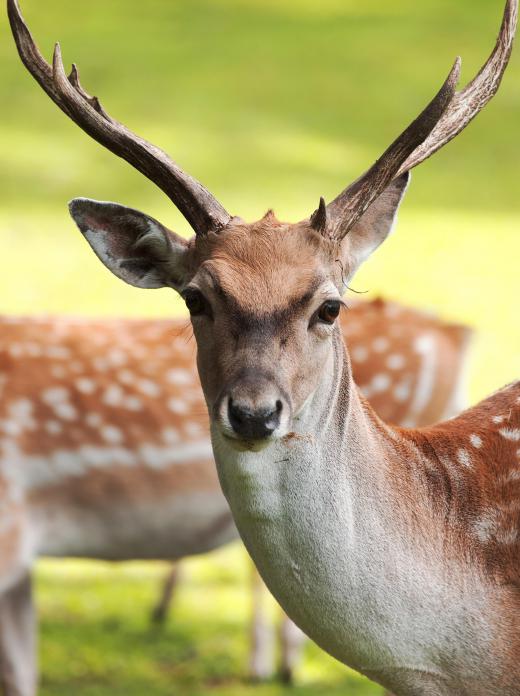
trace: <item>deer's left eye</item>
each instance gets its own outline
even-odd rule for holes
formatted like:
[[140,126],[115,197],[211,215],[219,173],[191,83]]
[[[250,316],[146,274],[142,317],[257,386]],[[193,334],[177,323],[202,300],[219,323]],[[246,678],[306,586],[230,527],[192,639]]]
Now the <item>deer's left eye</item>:
[[341,307],[341,302],[334,300],[330,300],[322,304],[318,312],[318,316],[319,320],[327,324],[333,324],[339,315]]
[[204,297],[200,291],[192,289],[188,289],[184,295],[184,299],[191,316],[196,316],[201,314],[206,313],[207,307],[206,301]]

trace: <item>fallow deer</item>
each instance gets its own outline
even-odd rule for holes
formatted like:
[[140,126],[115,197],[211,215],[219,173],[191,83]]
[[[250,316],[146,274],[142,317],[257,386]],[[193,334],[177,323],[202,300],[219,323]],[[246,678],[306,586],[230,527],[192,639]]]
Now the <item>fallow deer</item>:
[[[378,298],[368,302],[349,301],[348,321],[341,321],[341,330],[352,355],[354,379],[377,413],[388,421],[401,425],[427,425],[460,413],[466,405],[466,354],[472,332],[466,326],[444,322],[429,314]],[[284,682],[291,682],[298,662],[304,637],[287,617],[282,617],[278,633],[266,614],[264,591],[253,575],[252,588],[253,607],[251,628],[250,675],[256,679],[265,679],[275,674],[275,634],[279,636],[280,674]],[[155,322],[153,326],[164,325],[165,333],[154,343],[149,341],[147,328],[139,332],[145,339],[138,345],[147,352],[140,353],[139,365],[147,366],[147,379],[153,378],[160,385],[161,375],[171,375],[170,364],[186,364],[182,354],[177,361],[177,351],[188,350],[188,343],[170,345],[167,341],[169,322]],[[164,622],[179,578],[179,564],[176,563],[166,578],[160,598],[152,613],[154,622]],[[172,399],[180,405],[183,401],[183,387],[174,386],[163,378],[160,399],[167,404]],[[205,409],[201,392],[200,399],[183,415],[188,421],[191,410],[199,414]],[[125,435],[125,420],[112,410],[111,419]],[[116,334],[105,344],[123,349]],[[190,371],[195,381],[195,363]],[[157,350],[163,356],[157,363]],[[157,433],[161,429],[158,423],[154,428]],[[148,438],[153,439],[154,433],[150,431]],[[87,333],[99,335],[99,331]]]
[[[498,41],[488,62],[468,87],[457,93],[459,58],[436,97],[369,170],[327,205],[323,199],[311,217],[295,224],[280,223],[272,212],[252,225],[230,215],[210,193],[159,150],[112,119],[81,87],[75,67],[67,78],[57,44],[52,67],[40,55],[20,15],[16,0],[8,0],[9,15],[21,58],[33,76],[60,108],[89,134],[154,181],[178,207],[197,234],[188,242],[145,214],[113,203],[76,199],[69,204],[72,217],[99,258],[118,277],[138,287],[173,287],[183,296],[191,315],[198,350],[197,365],[210,418],[212,445],[221,484],[241,536],[267,585],[291,618],[330,654],[400,695],[425,694],[517,695],[520,675],[520,642],[517,627],[520,604],[520,497],[519,492],[520,382],[505,388],[457,418],[433,427],[415,430],[386,425],[376,415],[353,383],[350,361],[337,324],[345,289],[359,266],[387,238],[408,183],[410,170],[454,138],[496,93],[510,55],[517,20],[518,0],[508,0]],[[9,498],[10,523],[23,534],[18,500]],[[11,554],[19,553],[20,545],[13,542]]]
[[[0,432],[1,466],[24,469],[23,505],[28,549],[26,572],[37,555],[84,556],[104,559],[177,558],[208,551],[238,537],[219,485],[211,452],[207,414],[196,371],[194,347],[186,335],[186,322],[163,320],[100,320],[60,317],[0,317]],[[419,423],[460,410],[460,384],[469,330],[393,303],[376,300],[353,305],[343,332],[357,359],[356,378],[373,392],[375,407],[388,408],[391,420],[416,419]],[[28,628],[14,652],[5,635],[14,625],[4,618],[20,569],[6,566],[1,573],[9,587],[0,600],[0,683],[9,684],[5,672],[10,669],[18,688],[5,686],[7,693],[24,693],[18,674],[27,674],[30,648],[33,634]],[[274,674],[272,626],[262,612],[262,594],[255,580],[250,670],[256,680]],[[289,677],[295,663],[300,634],[285,623],[282,647],[284,676]]]

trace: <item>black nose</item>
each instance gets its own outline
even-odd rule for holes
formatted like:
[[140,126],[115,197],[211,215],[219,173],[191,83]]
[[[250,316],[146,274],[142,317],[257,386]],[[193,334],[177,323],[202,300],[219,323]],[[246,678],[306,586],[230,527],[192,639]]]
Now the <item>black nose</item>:
[[271,407],[259,409],[255,409],[246,404],[234,401],[230,398],[228,404],[228,412],[229,420],[235,433],[244,438],[257,440],[269,438],[279,425],[280,421],[280,414],[282,410],[282,402],[279,400]]

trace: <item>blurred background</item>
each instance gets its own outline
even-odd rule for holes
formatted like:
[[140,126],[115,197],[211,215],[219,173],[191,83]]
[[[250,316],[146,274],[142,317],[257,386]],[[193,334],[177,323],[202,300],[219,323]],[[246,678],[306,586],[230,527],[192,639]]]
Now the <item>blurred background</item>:
[[[229,211],[253,221],[272,206],[280,219],[295,221],[313,212],[321,194],[329,200],[360,174],[427,103],[444,79],[456,54],[463,55],[463,82],[473,77],[493,46],[503,9],[502,0],[265,0],[98,0],[73,4],[64,0],[24,0],[21,7],[43,53],[50,58],[54,41],[60,39],[66,66],[77,61],[85,89],[99,96],[109,113],[164,150],[209,188]],[[475,401],[518,376],[520,365],[519,291],[520,155],[520,54],[514,54],[499,95],[458,139],[416,170],[395,233],[357,277],[354,288],[433,310],[445,318],[473,325],[478,330],[470,371],[470,397]],[[127,564],[115,567],[87,562],[44,562],[39,566],[37,587],[41,619],[43,695],[162,694],[277,694],[283,689],[274,683],[256,687],[245,682],[249,597],[244,584],[248,570],[241,550],[237,546],[187,563],[170,624],[160,633],[149,628],[147,612],[165,567],[158,564]],[[188,234],[188,225],[159,190],[127,165],[89,139],[57,109],[21,67],[5,18],[0,23],[0,312],[12,314],[59,313],[118,316],[171,316],[183,313],[182,304],[170,290],[141,291],[120,283],[96,260],[68,217],[66,202],[75,195],[112,200],[144,210],[178,232]],[[309,646],[295,694],[377,694],[382,692]]]

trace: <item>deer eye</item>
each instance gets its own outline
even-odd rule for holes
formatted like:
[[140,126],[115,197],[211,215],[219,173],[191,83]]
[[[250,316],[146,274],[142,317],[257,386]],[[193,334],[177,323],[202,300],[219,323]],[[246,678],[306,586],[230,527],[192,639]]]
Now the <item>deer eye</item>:
[[322,305],[318,311],[318,316],[319,320],[327,324],[333,324],[337,318],[340,312],[341,306],[341,302],[334,300],[329,300]]
[[200,315],[207,312],[207,304],[205,299],[201,292],[194,289],[190,289],[185,292],[184,297],[185,303],[189,311],[191,316],[195,316]]

